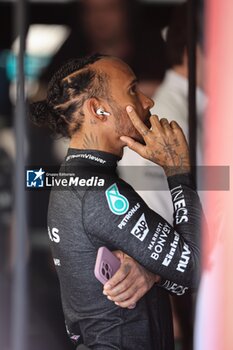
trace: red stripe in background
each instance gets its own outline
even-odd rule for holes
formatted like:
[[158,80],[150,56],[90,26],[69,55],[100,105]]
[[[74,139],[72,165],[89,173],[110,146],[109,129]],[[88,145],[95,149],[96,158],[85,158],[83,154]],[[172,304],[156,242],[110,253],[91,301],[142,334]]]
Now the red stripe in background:
[[[206,231],[204,235],[204,258],[208,257],[208,264],[204,265],[203,277],[198,298],[196,321],[195,349],[202,350],[229,350],[233,349],[233,249],[233,231],[232,227],[233,215],[233,197],[231,191],[219,192],[208,192],[206,196],[206,207],[205,212],[209,226],[209,240]],[[204,125],[205,135],[205,164],[210,165],[228,165],[232,170],[233,160],[233,0],[206,0],[206,47],[207,51],[206,80],[206,86],[209,99],[209,103]],[[230,173],[230,184],[233,178]]]

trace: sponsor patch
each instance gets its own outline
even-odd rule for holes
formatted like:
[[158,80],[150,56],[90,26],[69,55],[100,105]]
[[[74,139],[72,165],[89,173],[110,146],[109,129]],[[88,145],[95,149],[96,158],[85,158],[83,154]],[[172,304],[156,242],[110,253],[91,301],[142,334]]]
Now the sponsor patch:
[[184,242],[183,250],[180,261],[179,262],[177,266],[176,270],[182,272],[182,273],[185,272],[186,269],[189,261],[190,260],[191,252],[188,245],[185,243]]
[[159,223],[154,234],[148,247],[149,251],[150,250],[154,252],[149,256],[155,260],[158,260],[162,252],[167,240],[167,238],[171,230],[168,224],[166,222],[163,226],[161,223]]
[[169,253],[167,253],[162,263],[162,265],[167,266],[169,265],[172,260],[177,248],[180,237],[175,231],[174,234],[174,239],[172,243],[170,243],[170,249]]
[[147,235],[149,231],[147,223],[145,218],[145,214],[143,213],[132,230],[131,229],[131,234],[132,234],[136,237],[141,241],[143,241]]
[[179,296],[185,294],[185,293],[188,289],[188,287],[185,287],[181,285],[179,285],[175,283],[168,280],[166,280],[161,287],[165,288],[166,290],[175,294]]
[[126,213],[128,211],[129,207],[129,203],[126,197],[120,194],[116,183],[115,183],[109,187],[105,192],[109,208],[115,215],[122,215]]
[[132,217],[137,211],[140,207],[140,203],[138,203],[133,207],[131,208],[122,220],[118,226],[119,229],[123,229],[125,227]]
[[175,216],[176,224],[179,224],[183,222],[188,222],[188,211],[187,209],[183,191],[182,187],[181,185],[172,189],[171,192],[173,202],[175,211]]

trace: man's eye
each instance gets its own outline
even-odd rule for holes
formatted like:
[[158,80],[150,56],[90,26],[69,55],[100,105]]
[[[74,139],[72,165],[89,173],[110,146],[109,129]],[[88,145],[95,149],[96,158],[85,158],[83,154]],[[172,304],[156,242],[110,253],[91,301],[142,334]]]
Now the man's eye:
[[135,94],[137,93],[137,86],[135,85],[131,87],[130,90],[130,94],[134,95]]

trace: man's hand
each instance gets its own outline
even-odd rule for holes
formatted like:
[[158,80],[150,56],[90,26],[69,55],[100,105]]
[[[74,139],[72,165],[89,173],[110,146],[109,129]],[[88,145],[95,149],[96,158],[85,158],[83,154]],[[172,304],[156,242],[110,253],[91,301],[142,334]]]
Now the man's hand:
[[129,137],[123,136],[120,139],[130,148],[143,157],[161,166],[164,170],[167,176],[190,171],[190,165],[188,145],[182,130],[178,124],[173,120],[170,124],[167,119],[163,118],[159,121],[158,116],[154,115],[150,117],[151,129],[148,128],[142,121],[136,113],[132,106],[127,106],[126,110],[134,126],[144,139],[145,145],[142,144]]
[[104,289],[103,293],[107,295],[108,299],[113,301],[117,305],[124,308],[134,308],[137,302],[146,292],[150,290],[154,283],[159,283],[160,277],[149,272],[133,259],[127,255],[120,251],[115,251],[114,254],[120,259],[121,263],[121,267],[109,281],[104,285]]

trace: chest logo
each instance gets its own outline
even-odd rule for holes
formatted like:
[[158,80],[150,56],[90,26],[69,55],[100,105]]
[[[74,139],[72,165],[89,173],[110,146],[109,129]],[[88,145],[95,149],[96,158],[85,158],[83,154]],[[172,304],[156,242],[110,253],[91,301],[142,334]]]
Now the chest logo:
[[129,207],[129,203],[126,197],[120,194],[116,183],[115,183],[109,187],[105,192],[109,208],[115,215],[122,215],[126,213],[128,211]]

